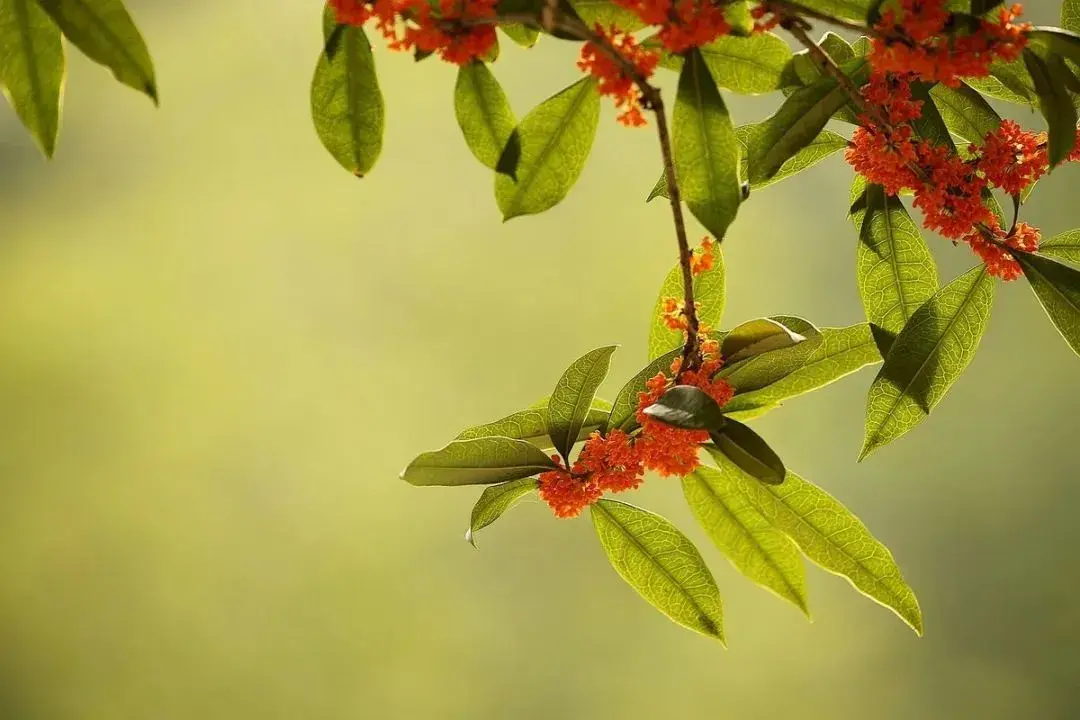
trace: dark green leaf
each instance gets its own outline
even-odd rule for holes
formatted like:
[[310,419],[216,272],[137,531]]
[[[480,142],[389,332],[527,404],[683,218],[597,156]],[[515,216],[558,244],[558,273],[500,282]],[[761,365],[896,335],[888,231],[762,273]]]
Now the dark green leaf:
[[1056,328],[1076,354],[1080,355],[1080,271],[1049,258],[1019,252],[1014,254],[1021,266],[1027,279],[1040,303]]
[[[739,94],[761,94],[771,92],[781,87],[785,68],[792,58],[790,47],[779,37],[771,33],[758,33],[745,38],[727,35],[699,48],[701,56],[718,86]],[[654,37],[645,41],[645,46],[661,52],[661,66],[679,71],[683,64],[682,56],[663,51],[658,38]]]
[[143,39],[121,0],[38,0],[41,6],[56,22],[65,38],[92,60],[110,69],[118,81],[146,94],[157,104],[158,96],[153,65],[149,52]]
[[526,116],[512,135],[508,148],[516,143],[520,159],[516,164],[516,181],[505,174],[497,175],[495,185],[496,200],[505,220],[523,215],[540,213],[554,206],[564,198],[579,178],[592,147],[598,125],[600,105],[594,78],[585,78],[543,102]]
[[791,602],[809,617],[804,566],[798,549],[789,538],[770,524],[737,487],[737,479],[709,467],[703,466],[681,480],[684,496],[700,524],[716,545],[739,571],[753,581]]
[[974,357],[989,318],[993,298],[994,280],[980,264],[946,285],[915,312],[897,337],[869,391],[865,439],[860,459],[905,434],[921,422],[941,400]]
[[748,427],[735,420],[729,418],[721,430],[710,432],[713,445],[706,445],[706,450],[715,458],[724,457],[748,475],[766,484],[778,484],[784,482],[786,471],[784,465],[779,457],[763,439]]
[[503,89],[486,64],[477,62],[460,67],[455,88],[454,102],[456,118],[469,148],[477,159],[488,168],[495,169],[508,140],[517,122]]
[[792,539],[808,559],[828,571],[846,578],[858,591],[893,611],[920,635],[923,631],[922,614],[915,594],[906,583],[889,550],[874,537],[858,518],[833,497],[789,470],[783,483],[778,485],[764,485],[748,477],[730,462],[724,462],[721,466],[723,473],[735,476],[738,487],[761,514],[775,527]]
[[1048,150],[1051,166],[1055,166],[1065,160],[1075,145],[1077,133],[1076,127],[1078,115],[1065,82],[1064,75],[1070,73],[1061,55],[1052,55],[1049,61],[1045,61],[1029,49],[1025,49],[1023,57],[1038,94],[1040,109],[1048,124],[1049,136]]
[[922,102],[922,114],[912,122],[916,135],[936,145],[942,145],[954,151],[955,144],[949,131],[936,105],[931,98],[929,86],[925,83],[917,82],[911,84],[912,97],[916,100]]
[[987,134],[995,130],[1000,126],[1001,118],[983,97],[968,85],[962,84],[955,89],[938,83],[930,90],[930,94],[948,129],[956,135],[972,143],[981,144]]
[[[670,270],[663,283],[654,308],[648,342],[650,361],[674,349],[682,346],[685,337],[684,332],[668,328],[661,317],[664,298],[673,297],[680,300],[684,297],[681,268],[677,265]],[[717,246],[714,250],[716,260],[712,268],[701,273],[693,278],[695,301],[700,304],[698,315],[700,322],[709,327],[718,327],[722,317],[725,303],[725,272],[721,249]]]
[[[340,165],[358,177],[363,177],[373,168],[381,152],[385,120],[383,98],[379,86],[370,44],[362,28],[348,25],[341,33],[337,51],[331,60],[325,53],[320,53],[311,86],[311,111],[316,131],[324,146]],[[328,34],[334,32],[336,25],[332,11],[328,7],[324,20],[324,31]]]
[[740,174],[740,148],[730,116],[718,89],[700,53],[694,49],[688,56],[681,73],[673,116],[673,147],[676,173],[683,200],[693,214],[715,238],[722,240],[741,203]]
[[793,345],[754,356],[725,366],[719,375],[734,387],[738,393],[751,392],[768,386],[784,378],[804,366],[821,342],[821,334],[813,325],[799,318],[773,318],[806,339]]
[[503,33],[518,45],[525,48],[532,48],[537,42],[540,34],[538,29],[528,26],[520,24],[504,24],[499,26]]
[[667,390],[657,402],[644,409],[644,413],[665,423],[682,429],[695,430],[710,430],[723,428],[725,421],[724,415],[719,405],[706,393],[698,387],[689,385],[677,385]]
[[601,544],[611,564],[621,577],[647,601],[676,623],[724,643],[722,627],[723,617],[721,599],[714,579],[699,552],[690,541],[666,519],[637,507],[610,500],[601,500],[591,507],[591,515]]
[[[481,437],[500,436],[527,441],[544,449],[553,448],[554,444],[547,432],[548,422],[547,399],[533,407],[517,412],[495,421],[469,428],[459,433],[455,440],[467,440]],[[578,436],[577,441],[585,439],[590,433],[598,429],[607,422],[609,411],[598,397],[593,403]]]
[[659,373],[671,374],[671,366],[675,359],[681,356],[682,348],[678,347],[656,358],[640,371],[620,390],[613,403],[607,425],[611,429],[621,429],[628,432],[636,423],[635,418],[639,393],[647,392],[647,381],[654,377]]
[[59,129],[59,120],[65,69],[65,60],[60,31],[35,0],[0,0],[0,85],[19,118],[47,157],[53,157]]
[[1040,254],[1056,258],[1074,264],[1080,264],[1080,228],[1060,234],[1041,243],[1039,249]]
[[490,486],[485,489],[474,506],[471,515],[470,526],[465,536],[466,540],[475,547],[475,533],[493,523],[498,519],[523,496],[537,489],[539,480],[530,477]]
[[557,449],[570,466],[569,454],[585,422],[593,402],[596,390],[607,375],[611,356],[615,350],[616,346],[605,346],[591,351],[578,359],[568,367],[558,382],[548,402],[549,427],[548,432]]
[[721,346],[720,354],[729,365],[766,352],[770,352],[798,344],[807,339],[774,320],[767,318],[760,318],[738,325],[728,333]]
[[501,483],[527,477],[555,469],[556,465],[544,451],[532,444],[511,438],[493,436],[451,442],[440,450],[424,453],[415,458],[401,474],[401,478],[414,485],[425,486],[451,486]]

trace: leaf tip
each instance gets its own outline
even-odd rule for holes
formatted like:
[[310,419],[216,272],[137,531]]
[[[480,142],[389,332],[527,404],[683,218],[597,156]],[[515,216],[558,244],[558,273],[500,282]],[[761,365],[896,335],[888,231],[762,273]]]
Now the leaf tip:
[[476,546],[473,530],[471,527],[465,532],[464,538],[474,549],[478,549],[477,544]]

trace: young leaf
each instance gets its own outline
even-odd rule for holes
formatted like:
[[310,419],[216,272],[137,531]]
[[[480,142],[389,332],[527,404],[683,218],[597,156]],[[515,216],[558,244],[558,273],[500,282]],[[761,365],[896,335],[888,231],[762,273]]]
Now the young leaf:
[[676,173],[683,200],[694,215],[714,237],[721,241],[737,213],[741,200],[740,175],[740,148],[732,121],[719,91],[700,53],[696,49],[688,55],[681,73],[673,116],[673,147]]
[[60,31],[35,0],[0,0],[0,86],[19,118],[47,157],[53,157],[59,129],[60,110],[65,71],[65,60]]
[[710,455],[719,460],[721,456],[735,465],[748,475],[765,484],[780,484],[785,480],[786,470],[781,459],[761,437],[747,426],[729,418],[721,430],[711,432],[712,445],[704,446]]
[[806,338],[792,331],[778,322],[768,318],[759,318],[742,324],[732,329],[723,340],[720,352],[726,363],[732,364],[766,352],[782,349],[803,342]]
[[778,381],[758,390],[734,396],[723,409],[729,417],[732,413],[773,406],[786,400],[823,387],[866,366],[880,362],[881,358],[869,325],[865,323],[843,328],[821,328],[822,342],[809,357],[805,364]]
[[720,550],[743,575],[794,604],[809,617],[804,564],[797,548],[787,536],[773,527],[757,510],[737,486],[734,478],[707,466],[702,466],[681,480],[684,496],[699,523]]
[[[547,398],[537,407],[533,407],[517,412],[495,421],[466,429],[456,436],[454,440],[466,440],[481,437],[499,436],[522,440],[529,442],[543,449],[553,448],[554,445],[547,432],[548,422]],[[585,439],[591,432],[600,428],[607,420],[609,413],[596,399],[591,407],[577,438],[578,441]]]
[[475,533],[493,523],[498,519],[523,496],[537,489],[538,485],[538,479],[529,477],[489,486],[483,492],[473,508],[471,515],[470,526],[465,536],[466,540],[475,547]]
[[591,514],[599,540],[611,564],[618,574],[648,602],[676,623],[724,643],[722,602],[714,579],[696,547],[666,519],[638,507],[610,500],[601,500],[591,506]]
[[501,483],[531,476],[551,470],[557,467],[550,457],[534,445],[520,440],[494,436],[452,442],[437,451],[427,452],[417,456],[401,474],[401,478],[413,485],[424,486],[451,486]]
[[1052,259],[1031,254],[1016,252],[1014,254],[1037,298],[1054,325],[1075,353],[1080,355],[1080,271]]
[[549,98],[531,111],[512,134],[508,149],[516,146],[519,159],[516,165],[516,180],[502,173],[496,175],[495,188],[496,201],[505,221],[523,215],[540,213],[554,206],[564,199],[581,174],[591,149],[598,125],[600,105],[595,79],[587,77]]
[[951,282],[917,309],[893,344],[868,394],[866,432],[860,459],[908,432],[923,420],[940,401],[973,358],[988,321],[993,300],[994,280],[980,264]]
[[[374,167],[382,148],[385,117],[383,98],[379,87],[371,46],[362,28],[348,25],[340,34],[337,49],[332,58],[320,52],[311,86],[311,112],[316,131],[323,145],[340,165],[357,177],[363,177]],[[328,36],[336,25],[332,9],[327,7],[324,17],[324,31]]]
[[934,259],[917,226],[898,197],[888,196],[880,186],[872,185],[866,188],[864,207],[853,214],[853,220],[859,230],[859,244],[857,250],[857,283],[867,319],[875,329],[881,353],[886,354],[892,341],[919,307],[938,291],[938,279]]
[[611,356],[615,350],[616,346],[607,346],[590,351],[569,366],[558,382],[548,402],[548,432],[556,448],[569,465],[569,454],[584,424],[593,403],[595,392],[608,373]]
[[969,86],[962,83],[955,89],[939,83],[932,87],[929,93],[948,130],[971,143],[981,144],[988,133],[998,129],[1001,123],[1001,118],[983,96]]
[[644,409],[644,413],[665,423],[682,429],[695,430],[718,430],[726,425],[724,415],[719,405],[706,393],[696,386],[678,385],[667,390],[657,402]]
[[[663,283],[654,308],[650,328],[648,344],[650,361],[683,345],[684,336],[682,332],[668,328],[663,319],[663,302],[666,297],[674,297],[680,300],[684,297],[681,268],[677,265],[670,270]],[[700,304],[698,315],[700,322],[710,327],[717,327],[722,317],[725,304],[725,272],[722,252],[718,246],[714,251],[716,260],[712,268],[701,273],[693,278],[695,301]]]
[[808,559],[828,571],[846,578],[858,591],[893,611],[921,636],[923,631],[922,614],[915,594],[906,583],[889,550],[872,535],[859,519],[833,497],[789,470],[783,484],[777,485],[763,485],[748,477],[728,461],[721,465],[722,472],[735,476],[738,488],[768,521],[794,541]]
[[[772,33],[757,33],[747,37],[725,35],[711,43],[698,48],[703,60],[718,86],[740,94],[760,94],[772,92],[782,87],[784,68],[792,59],[792,51],[784,40]],[[674,70],[680,70],[684,64],[682,56],[664,51],[659,39],[654,36],[643,42],[645,46],[661,52],[661,66]]]
[[1040,110],[1048,124],[1049,136],[1048,150],[1051,166],[1055,166],[1064,161],[1074,147],[1077,133],[1076,126],[1078,117],[1077,110],[1072,101],[1066,84],[1065,75],[1071,73],[1061,55],[1052,55],[1049,61],[1045,61],[1029,49],[1025,49],[1023,55],[1024,62],[1034,82],[1039,101]]
[[[776,112],[760,124],[762,129],[756,133],[752,143],[748,146],[748,171],[751,184],[760,183],[775,175],[786,162],[815,139],[835,113],[846,106],[849,100],[844,89],[831,78],[822,78],[811,85],[797,90],[789,96]],[[861,58],[845,64],[844,71],[857,86],[866,82],[869,72],[868,63]]]
[[659,373],[670,374],[671,366],[675,359],[681,356],[682,347],[671,350],[653,360],[625,384],[614,400],[606,428],[615,429],[621,429],[628,432],[636,425],[635,415],[638,403],[638,394],[647,392],[647,381],[654,377]]
[[803,341],[786,347],[756,355],[724,367],[718,375],[723,378],[735,388],[738,393],[751,392],[768,386],[784,378],[804,366],[821,342],[821,334],[813,325],[795,317],[800,326],[794,327],[782,318],[773,319],[805,338]]
[[143,39],[121,0],[38,0],[41,7],[53,18],[65,37],[91,60],[110,69],[118,81],[145,94],[157,105],[158,97],[153,64],[149,52]]
[[500,29],[504,34],[521,47],[530,48],[534,46],[537,42],[540,34],[538,29],[526,25],[518,24],[500,24]]
[[454,103],[456,117],[469,148],[477,159],[488,168],[495,169],[504,148],[517,122],[503,89],[486,64],[479,62],[473,62],[460,68],[455,88]]
[[1058,235],[1042,242],[1038,248],[1041,255],[1053,257],[1074,264],[1080,264],[1080,229],[1076,229]]

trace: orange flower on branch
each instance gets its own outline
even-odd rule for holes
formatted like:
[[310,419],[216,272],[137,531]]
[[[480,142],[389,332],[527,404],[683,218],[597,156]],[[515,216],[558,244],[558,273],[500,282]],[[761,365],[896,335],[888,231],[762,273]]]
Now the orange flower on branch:
[[711,269],[715,266],[716,258],[716,242],[707,236],[702,239],[700,247],[694,251],[691,257],[691,271],[693,275],[697,276]]
[[982,260],[990,274],[1006,281],[1014,280],[1022,276],[1022,269],[1009,249],[1033,252],[1038,251],[1041,235],[1038,229],[1024,223],[1018,223],[1010,234],[1006,234],[995,221],[989,227],[996,237],[992,242],[981,232],[975,231],[965,239],[972,249]]
[[980,170],[991,184],[1016,196],[1044,175],[1049,167],[1049,159],[1045,144],[1039,134],[1025,131],[1016,123],[1005,119],[997,129],[987,135],[981,149],[978,164]]
[[633,12],[646,24],[659,26],[658,38],[663,46],[671,53],[681,53],[695,47],[701,47],[730,32],[731,28],[725,17],[723,9],[709,0],[615,0],[616,4]]
[[[592,42],[586,42],[582,47],[578,67],[598,80],[597,88],[599,93],[613,98],[617,109],[621,111],[617,119],[621,124],[632,127],[645,125],[646,121],[642,112],[642,91],[633,78],[627,74],[625,67],[610,55],[610,51]],[[654,72],[659,60],[658,54],[643,48],[631,34],[620,31],[613,27],[607,32],[598,24],[594,30],[606,40],[608,45],[643,78],[648,79]]]

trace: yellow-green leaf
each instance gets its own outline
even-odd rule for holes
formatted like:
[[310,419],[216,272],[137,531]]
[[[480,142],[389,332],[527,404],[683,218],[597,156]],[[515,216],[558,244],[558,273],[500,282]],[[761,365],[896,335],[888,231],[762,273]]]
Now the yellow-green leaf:
[[557,449],[570,466],[569,454],[585,422],[593,403],[596,390],[607,375],[611,357],[617,346],[605,346],[591,351],[573,362],[561,376],[548,402],[548,433]]
[[638,403],[638,394],[647,391],[646,382],[660,373],[670,374],[672,364],[676,358],[680,356],[682,350],[680,346],[654,359],[623,386],[613,402],[607,427],[613,429],[621,429],[628,432],[636,425],[635,416]]
[[439,450],[424,453],[415,458],[401,474],[401,478],[413,485],[428,486],[451,486],[500,483],[515,480],[548,471],[557,467],[550,457],[541,449],[527,442],[510,438],[492,436],[465,440],[455,440]]
[[1076,354],[1080,355],[1080,271],[1049,258],[1019,252],[1014,254],[1037,298],[1054,325]]
[[[792,51],[785,41],[772,33],[756,33],[748,37],[727,35],[699,48],[701,56],[718,86],[742,94],[760,94],[772,92],[781,87],[785,68],[792,58]],[[647,47],[661,52],[661,66],[673,70],[681,70],[683,63],[682,56],[664,51],[658,38],[654,37],[644,41]]]
[[1057,235],[1042,242],[1039,247],[1039,253],[1075,264],[1080,264],[1080,228]]
[[474,62],[459,68],[454,97],[455,115],[468,146],[475,157],[488,168],[494,169],[517,122],[504,91],[486,64],[481,62]]
[[[481,437],[499,436],[522,440],[529,442],[543,449],[553,448],[554,444],[547,432],[548,423],[547,398],[541,404],[513,413],[498,420],[469,428],[459,433],[455,440],[466,440]],[[580,430],[577,440],[582,440],[605,423],[609,415],[608,408],[596,398]]]
[[60,30],[35,0],[0,0],[0,86],[19,118],[47,157],[53,157],[59,129],[60,110],[65,71],[65,59]]
[[523,496],[537,489],[538,485],[538,479],[529,477],[490,486],[485,489],[474,506],[471,515],[470,526],[465,536],[466,540],[475,547],[475,533],[493,523],[498,519]]
[[[681,267],[677,265],[670,270],[661,287],[653,312],[648,340],[649,358],[651,360],[682,346],[685,337],[684,332],[668,328],[663,319],[663,302],[666,297],[673,297],[682,302],[684,295]],[[694,291],[695,301],[699,304],[698,315],[700,322],[710,327],[718,327],[723,315],[725,303],[725,273],[723,255],[719,247],[713,249],[716,259],[712,268],[702,272],[693,278],[692,284]]]

